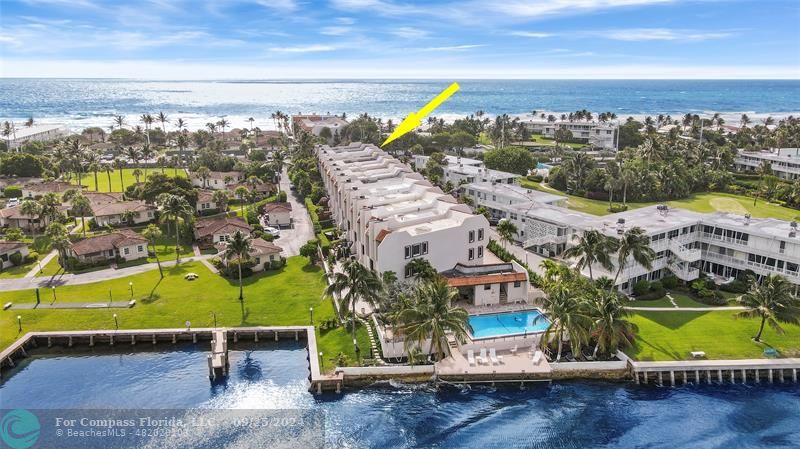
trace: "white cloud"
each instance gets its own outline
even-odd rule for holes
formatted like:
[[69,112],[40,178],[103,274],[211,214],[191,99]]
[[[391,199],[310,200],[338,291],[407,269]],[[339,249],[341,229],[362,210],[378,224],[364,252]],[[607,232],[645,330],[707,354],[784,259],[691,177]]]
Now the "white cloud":
[[538,32],[520,31],[510,32],[511,35],[522,37],[535,38],[546,38],[556,36],[552,33]]
[[405,27],[400,27],[390,30],[389,33],[390,34],[400,38],[407,39],[415,39],[427,37],[431,34],[429,31],[422,29],[413,27],[403,26]]
[[351,30],[351,28],[346,26],[327,26],[329,27],[324,27],[320,30],[320,34],[334,36],[338,36],[348,34]]
[[324,52],[335,51],[336,47],[328,45],[308,45],[304,46],[278,47],[271,47],[269,51],[280,53],[307,53]]
[[402,4],[389,1],[379,0],[332,0],[331,5],[336,8],[344,10],[359,11],[369,9],[377,14],[388,15],[396,15],[418,13],[422,13],[424,9],[414,5],[408,4]]
[[671,3],[674,0],[554,0],[538,1],[516,0],[509,0],[492,4],[492,8],[500,12],[516,16],[529,17],[535,17],[562,14],[569,14],[631,6],[641,6],[655,4]]
[[733,36],[733,33],[727,32],[705,32],[689,30],[658,28],[636,28],[632,29],[625,29],[602,31],[592,34],[614,40],[625,41],[654,41],[658,40],[665,41],[697,41],[726,38]]
[[446,46],[438,47],[429,47],[421,50],[428,51],[457,51],[478,48],[487,46],[483,44],[469,44],[467,45]]
[[257,3],[270,9],[278,11],[290,12],[298,9],[298,4],[296,0],[258,0]]

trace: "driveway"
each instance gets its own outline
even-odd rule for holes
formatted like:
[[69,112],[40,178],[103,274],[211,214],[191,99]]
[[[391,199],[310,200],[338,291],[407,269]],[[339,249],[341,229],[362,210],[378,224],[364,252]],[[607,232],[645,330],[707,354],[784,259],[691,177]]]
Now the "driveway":
[[280,190],[287,192],[287,202],[291,204],[292,208],[291,216],[293,224],[292,228],[281,229],[279,238],[273,242],[282,248],[286,257],[299,255],[300,249],[307,241],[315,238],[312,221],[305,204],[298,199],[290,188],[291,186],[286,167],[284,167],[280,181]]

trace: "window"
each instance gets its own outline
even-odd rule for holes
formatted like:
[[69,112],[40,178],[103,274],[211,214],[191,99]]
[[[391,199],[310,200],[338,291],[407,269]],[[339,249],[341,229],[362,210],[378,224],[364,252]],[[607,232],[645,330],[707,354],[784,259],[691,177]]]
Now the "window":
[[130,251],[131,250],[127,247],[125,248],[124,249],[124,253],[125,255],[129,255]]
[[484,290],[491,290],[491,284],[485,284],[484,286]]
[[478,246],[478,249],[477,254],[479,258],[482,258],[483,256],[483,246]]
[[478,241],[482,241],[484,238],[484,230],[485,229],[481,228],[479,229],[478,230]]
[[405,268],[405,277],[408,278],[413,276],[413,272],[412,268],[408,265]]
[[469,248],[468,251],[468,260],[474,260],[475,252],[474,248]]
[[409,259],[411,256],[411,246],[405,246],[405,252],[404,257],[405,259]]
[[514,287],[517,288],[519,288],[521,286],[521,282],[519,281],[515,281],[514,283]]
[[409,245],[405,246],[404,251],[404,255],[405,259],[407,259],[418,256],[428,254],[428,242],[422,242],[417,244]]
[[469,243],[471,243],[475,241],[475,231],[471,230],[468,233],[469,239]]
[[137,250],[139,252],[143,252],[143,247],[142,245],[138,245]]

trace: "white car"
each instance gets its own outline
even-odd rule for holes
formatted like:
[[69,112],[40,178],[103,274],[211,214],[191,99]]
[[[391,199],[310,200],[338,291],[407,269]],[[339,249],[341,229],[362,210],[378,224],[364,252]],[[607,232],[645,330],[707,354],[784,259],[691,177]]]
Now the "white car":
[[13,197],[15,198],[10,198],[7,202],[6,207],[14,207],[19,205],[19,198]]
[[263,231],[273,236],[274,237],[280,237],[280,230],[274,227],[266,227]]

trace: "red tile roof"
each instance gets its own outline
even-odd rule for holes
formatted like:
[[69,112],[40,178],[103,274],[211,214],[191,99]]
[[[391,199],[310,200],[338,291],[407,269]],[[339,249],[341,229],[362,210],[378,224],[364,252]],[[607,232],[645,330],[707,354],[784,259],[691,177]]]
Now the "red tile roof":
[[393,231],[391,231],[387,229],[382,229],[379,233],[376,238],[376,241],[381,242],[383,241],[385,237],[391,233]]
[[496,274],[486,275],[466,276],[462,277],[446,278],[448,286],[455,287],[473,286],[508,282],[523,281],[527,280],[525,272],[515,272],[514,273]]
[[246,231],[249,235],[251,228],[243,219],[236,217],[214,217],[199,220],[195,225],[195,233],[197,238],[201,238],[211,236],[215,234],[222,233],[230,234],[238,230]]
[[147,239],[126,228],[117,232],[87,238],[72,244],[71,248],[74,253],[79,256],[101,252],[139,244],[147,244]]

